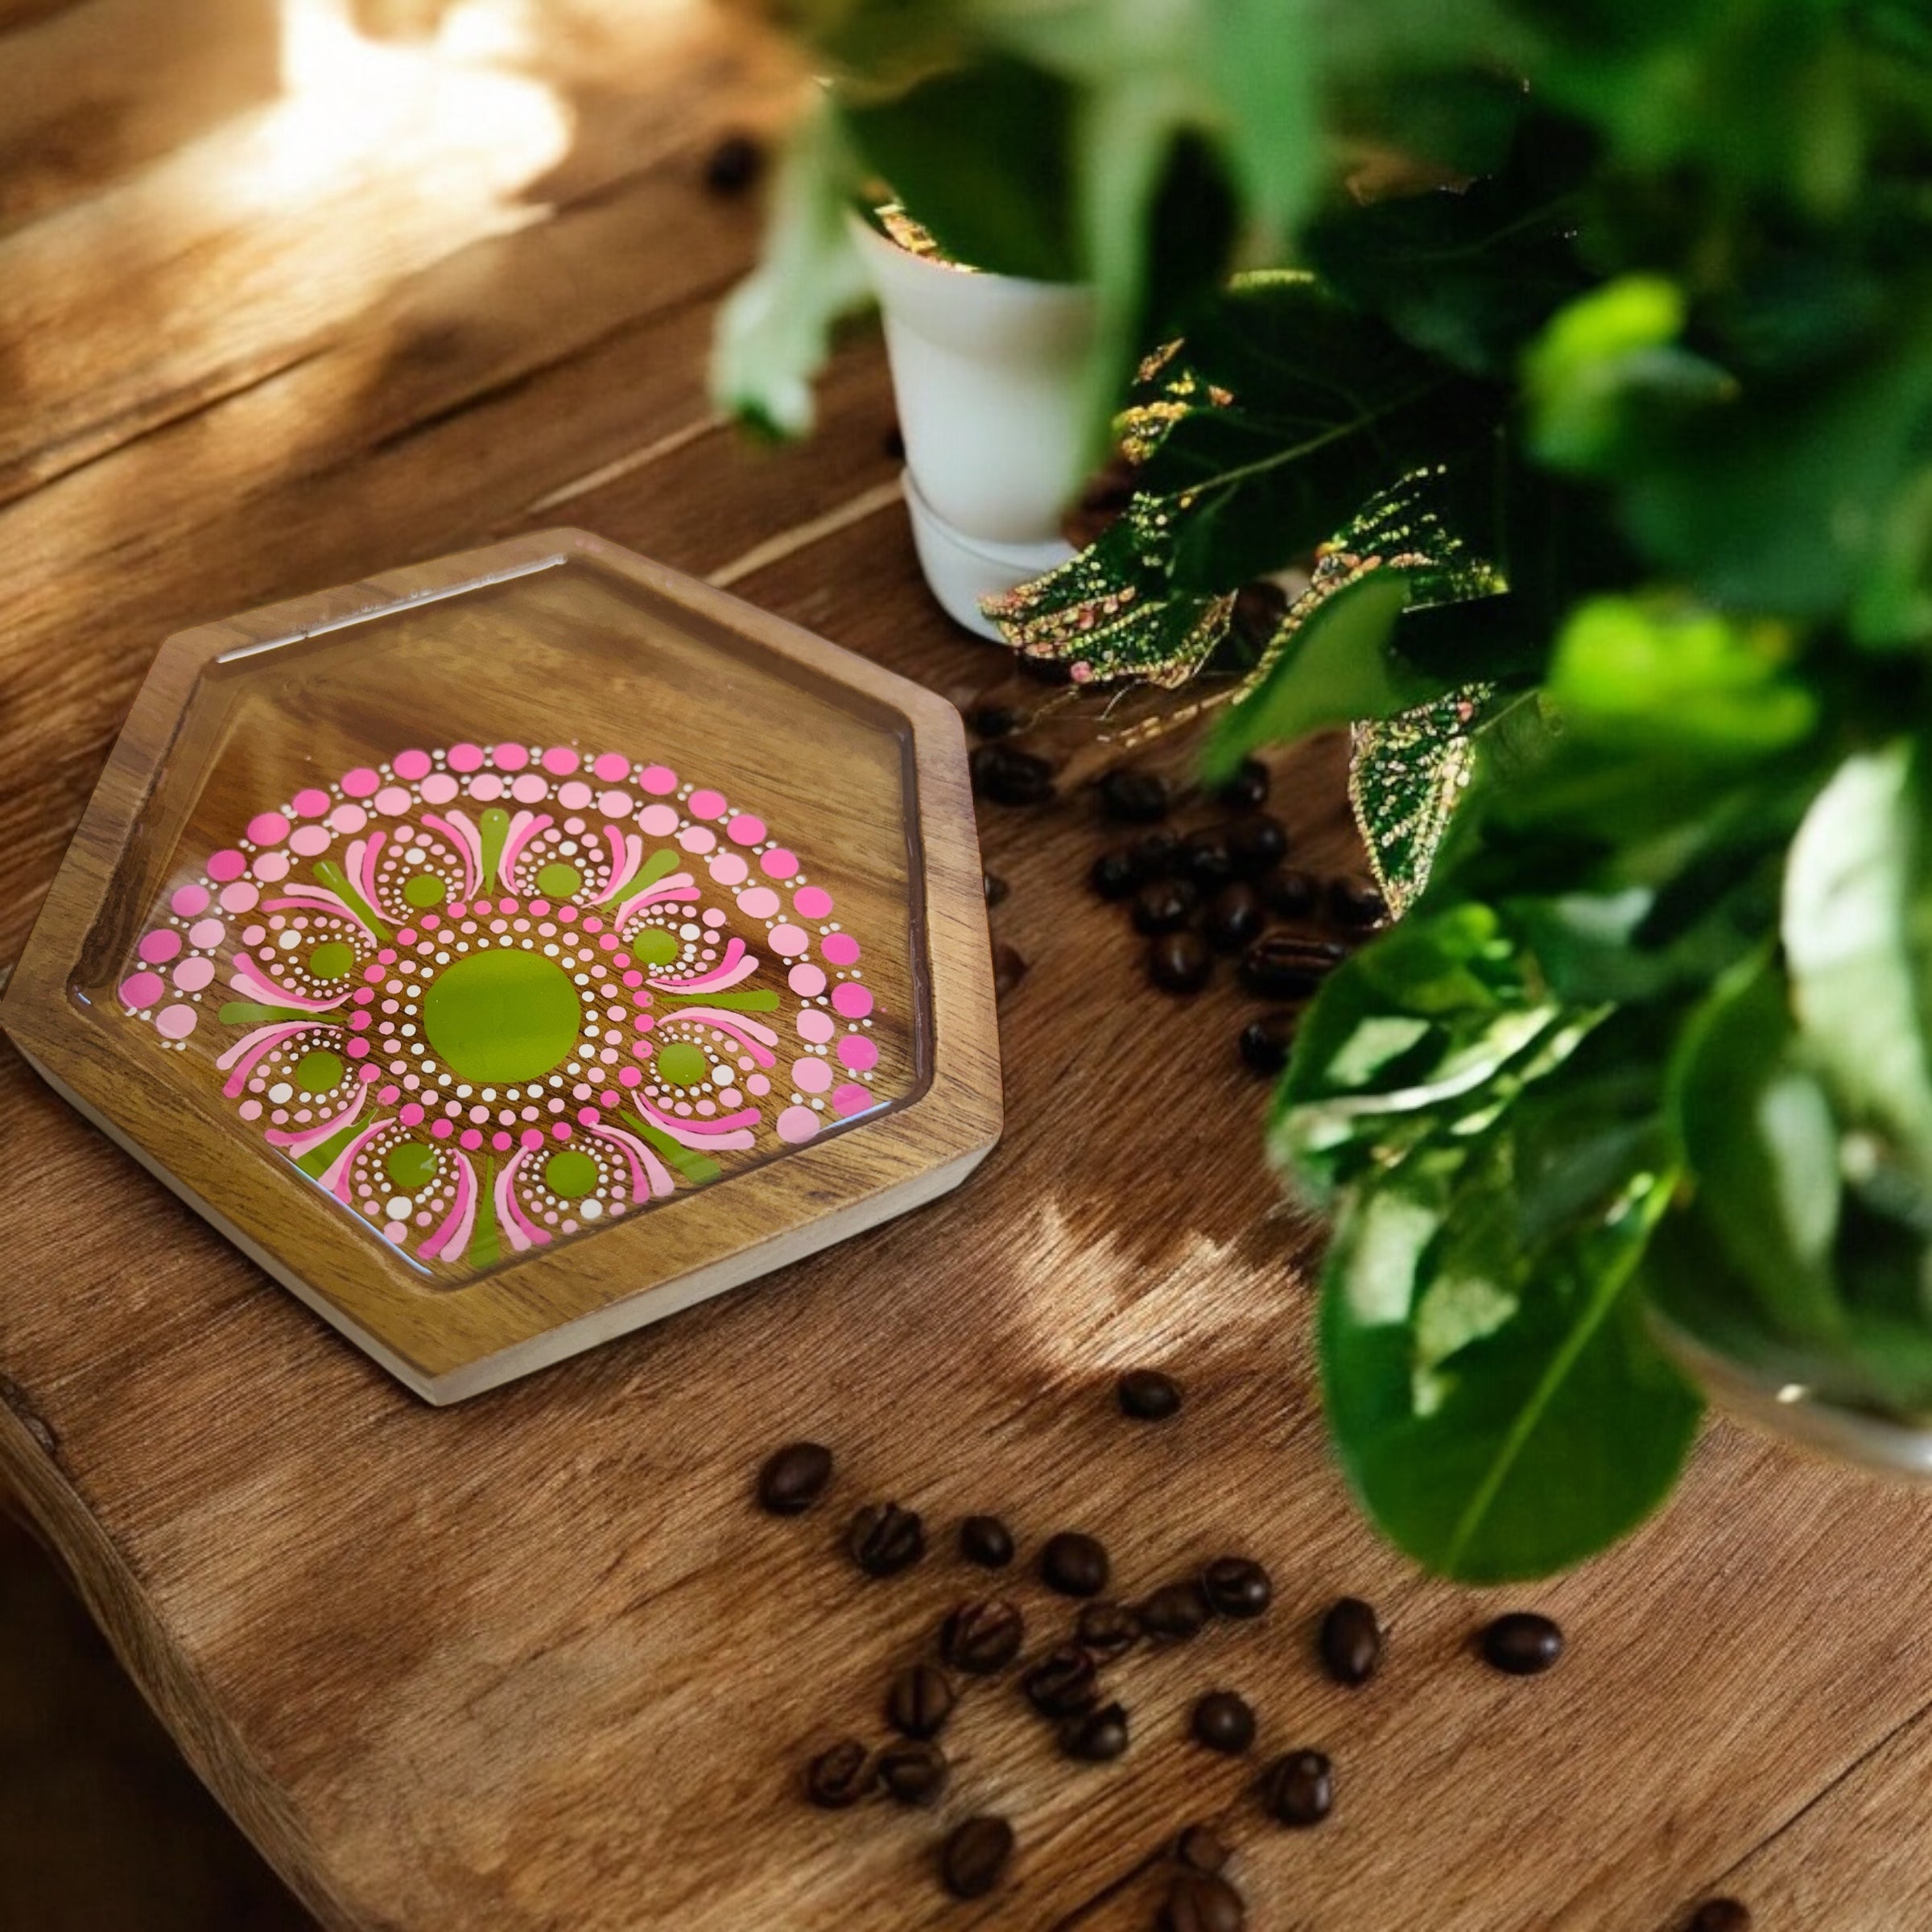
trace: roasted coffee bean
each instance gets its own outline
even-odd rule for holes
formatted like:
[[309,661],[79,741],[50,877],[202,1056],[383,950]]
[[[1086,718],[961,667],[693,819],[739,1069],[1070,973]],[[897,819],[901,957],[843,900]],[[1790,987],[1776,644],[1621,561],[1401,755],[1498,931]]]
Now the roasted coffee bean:
[[873,1787],[876,1768],[864,1744],[855,1740],[844,1740],[833,1744],[811,1759],[805,1776],[804,1788],[809,1802],[824,1809],[844,1809],[857,1802]]
[[1230,881],[1235,874],[1235,862],[1225,832],[1216,828],[1206,828],[1190,834],[1183,840],[1177,861],[1182,873],[1203,890],[1213,890]]
[[1565,1641],[1559,1625],[1549,1617],[1532,1612],[1511,1612],[1495,1619],[1481,1633],[1480,1647],[1484,1659],[1496,1670],[1513,1675],[1534,1675],[1551,1668],[1562,1657]]
[[1182,1386],[1170,1377],[1156,1369],[1133,1369],[1121,1374],[1117,1384],[1117,1398],[1122,1414],[1131,1419],[1151,1422],[1166,1421],[1179,1413],[1183,1400]]
[[966,709],[962,718],[967,729],[982,740],[992,740],[1009,736],[1019,727],[1019,714],[1009,706],[991,702],[979,702]]
[[1231,824],[1225,836],[1237,870],[1248,874],[1263,874],[1279,865],[1288,848],[1287,831],[1279,818],[1258,812]]
[[1261,1616],[1272,1600],[1272,1582],[1265,1567],[1252,1558],[1229,1555],[1210,1563],[1201,1579],[1210,1605],[1219,1615],[1243,1620]]
[[1073,682],[1069,661],[1055,657],[1023,653],[1015,658],[1013,667],[1022,675],[1034,681],[1047,685],[1063,686]]
[[1004,1568],[1014,1559],[1014,1542],[1010,1531],[1001,1520],[991,1515],[974,1515],[963,1520],[958,1540],[960,1553],[968,1561],[987,1568]]
[[1166,816],[1171,806],[1167,786],[1157,774],[1130,768],[1117,768],[1104,774],[1098,787],[1101,809],[1105,816],[1117,822],[1135,824],[1153,823]]
[[1170,1881],[1157,1923],[1158,1932],[1243,1932],[1246,1920],[1244,1900],[1233,1886],[1217,1874],[1191,1870],[1176,1874]]
[[1334,1793],[1333,1769],[1328,1757],[1318,1751],[1303,1750],[1290,1752],[1271,1766],[1262,1781],[1261,1796],[1269,1814],[1281,1823],[1297,1827],[1309,1827],[1324,1820],[1332,1808]]
[[1232,613],[1232,622],[1244,639],[1257,652],[1271,642],[1288,609],[1290,600],[1286,589],[1269,579],[1263,578],[1249,581],[1236,592]]
[[1318,989],[1326,975],[1347,956],[1344,949],[1330,943],[1303,938],[1282,931],[1265,934],[1250,946],[1242,958],[1240,972],[1243,985],[1256,995],[1269,1000],[1294,1001],[1307,998]]
[[1087,1598],[1098,1596],[1104,1589],[1111,1571],[1106,1550],[1097,1539],[1084,1533],[1067,1530],[1053,1535],[1042,1549],[1039,1561],[1039,1576],[1049,1588],[1072,1597]]
[[1110,1661],[1125,1653],[1143,1634],[1138,1615],[1128,1606],[1105,1600],[1088,1603],[1082,1608],[1075,1624],[1078,1642],[1101,1662]]
[[1247,1024],[1238,1038],[1238,1050],[1243,1063],[1253,1071],[1266,1077],[1278,1074],[1286,1066],[1294,1037],[1294,1016],[1284,1012],[1274,1012],[1261,1016]]
[[996,906],[1007,898],[1010,890],[1008,883],[1004,878],[987,870],[982,874],[983,900],[988,907]]
[[1053,797],[1053,769],[1045,759],[1014,746],[997,741],[977,745],[969,755],[969,770],[975,794],[998,803],[1012,806],[1032,806],[1044,803]]
[[924,1807],[934,1806],[942,1796],[949,1777],[949,1762],[938,1746],[927,1741],[906,1740],[890,1744],[879,1752],[877,1762],[877,1781],[888,1795],[900,1803]]
[[1138,1606],[1138,1616],[1147,1634],[1167,1642],[1188,1640],[1197,1635],[1210,1620],[1213,1610],[1200,1582],[1191,1577],[1160,1587]]
[[1199,897],[1196,887],[1185,879],[1165,879],[1151,881],[1140,888],[1134,898],[1131,916],[1136,931],[1150,936],[1171,931],[1184,927],[1195,909]]
[[854,1563],[869,1575],[882,1578],[897,1574],[915,1564],[924,1554],[923,1525],[918,1513],[890,1502],[862,1508],[852,1518],[848,1530],[847,1546]]
[[1128,848],[1139,877],[1143,881],[1165,876],[1177,863],[1180,842],[1173,832],[1162,830],[1145,834]]
[[1735,1898],[1723,1897],[1706,1901],[1696,1908],[1686,1924],[1685,1932],[1751,1932],[1753,1918],[1748,1906]]
[[784,1516],[799,1514],[817,1500],[827,1487],[833,1472],[833,1457],[829,1449],[814,1443],[802,1441],[790,1443],[775,1452],[762,1466],[756,1489],[759,1505],[771,1513]]
[[942,1627],[939,1644],[941,1655],[949,1665],[972,1674],[991,1674],[1007,1666],[1018,1653],[1024,1637],[1024,1620],[1018,1606],[1007,1599],[982,1599],[963,1602],[949,1612]]
[[1192,994],[1204,988],[1212,975],[1214,956],[1204,941],[1191,931],[1180,931],[1160,935],[1150,942],[1147,956],[1147,972],[1151,983],[1159,990],[1176,994]]
[[983,1814],[966,1819],[949,1835],[942,1848],[939,1863],[941,1880],[950,1894],[964,1901],[981,1897],[995,1889],[1010,1861],[1016,1842],[1012,1827],[1003,1818]]
[[1095,861],[1088,875],[1091,888],[1104,902],[1118,902],[1131,894],[1141,882],[1141,873],[1130,852],[1118,849],[1104,852]]
[[1230,811],[1244,811],[1255,810],[1267,799],[1271,779],[1268,768],[1256,758],[1245,758],[1230,778],[1213,789],[1211,795],[1216,803]]
[[1092,1708],[1099,1698],[1094,1655],[1078,1645],[1063,1644],[1050,1651],[1027,1670],[1020,1681],[1026,1696],[1041,1715],[1056,1719],[1078,1714]]
[[1317,1649],[1327,1674],[1337,1683],[1352,1686],[1361,1685],[1373,1674],[1380,1660],[1383,1637],[1373,1608],[1361,1600],[1347,1596],[1333,1604],[1321,1620]]
[[949,1719],[956,1701],[956,1691],[946,1673],[932,1666],[921,1663],[906,1667],[895,1676],[889,1687],[884,1711],[889,1724],[905,1736],[926,1741],[937,1736]]
[[706,159],[704,170],[704,185],[710,192],[725,196],[739,195],[755,184],[763,171],[766,157],[763,147],[752,136],[741,132],[728,134],[715,144]]
[[1063,1720],[1058,1731],[1059,1745],[1065,1756],[1091,1762],[1112,1761],[1125,1754],[1129,1741],[1128,1715],[1124,1707],[1117,1702]]
[[1294,921],[1307,920],[1315,912],[1322,896],[1319,881],[1311,874],[1297,869],[1277,873],[1266,879],[1262,890],[1269,909],[1276,917]]
[[1388,906],[1381,889],[1371,880],[1357,875],[1331,881],[1327,894],[1330,912],[1338,923],[1353,929],[1365,930],[1383,924],[1388,918]]
[[1005,997],[1018,987],[1030,970],[1028,963],[1013,947],[1003,942],[995,942],[992,950],[992,962],[996,1000]]
[[1184,1828],[1174,1841],[1171,1853],[1176,1861],[1196,1871],[1217,1874],[1224,1868],[1231,1855],[1230,1849],[1211,1827],[1203,1823],[1194,1823]]
[[1191,1717],[1192,1735],[1201,1745],[1219,1752],[1238,1756],[1253,1744],[1257,1728],[1253,1711],[1239,1695],[1227,1690],[1208,1693],[1197,1702]]
[[896,422],[888,428],[881,440],[881,449],[890,460],[902,462],[907,454],[903,433]]
[[1265,924],[1265,913],[1261,896],[1252,884],[1238,880],[1219,890],[1208,903],[1202,924],[1203,935],[1216,951],[1224,953],[1237,952],[1256,939]]

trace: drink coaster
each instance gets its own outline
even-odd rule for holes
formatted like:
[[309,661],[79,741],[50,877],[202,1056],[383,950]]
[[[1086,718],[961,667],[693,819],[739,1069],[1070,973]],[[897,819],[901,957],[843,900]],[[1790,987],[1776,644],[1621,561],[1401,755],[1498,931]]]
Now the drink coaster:
[[935,695],[722,593],[580,532],[553,530],[181,634],[165,643],[136,701],[0,1007],[0,1019],[42,1076],[287,1287],[427,1400],[455,1401],[667,1315],[932,1199],[962,1180],[998,1137],[998,1056],[979,857],[958,714]]

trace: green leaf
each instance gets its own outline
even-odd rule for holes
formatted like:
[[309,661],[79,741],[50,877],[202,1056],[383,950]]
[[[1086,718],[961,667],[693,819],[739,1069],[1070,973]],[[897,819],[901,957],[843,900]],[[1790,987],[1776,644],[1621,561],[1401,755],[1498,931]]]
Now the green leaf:
[[736,288],[720,308],[708,381],[716,406],[766,434],[795,437],[809,431],[814,418],[810,384],[826,360],[834,321],[865,301],[868,291],[862,265],[846,229],[849,198],[857,186],[857,167],[831,105],[821,99],[799,123],[784,151],[774,182],[764,257],[758,268]]

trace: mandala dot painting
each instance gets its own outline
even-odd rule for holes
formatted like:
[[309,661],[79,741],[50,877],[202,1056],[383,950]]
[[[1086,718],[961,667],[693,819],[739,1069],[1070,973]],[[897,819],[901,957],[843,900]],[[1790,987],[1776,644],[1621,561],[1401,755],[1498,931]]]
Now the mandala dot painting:
[[466,1278],[500,1260],[614,1221],[874,1113],[891,1104],[861,939],[840,921],[835,895],[756,813],[663,764],[571,745],[412,747],[264,807],[165,894],[118,983],[121,1005],[168,1051],[196,1045],[237,1120],[396,1249],[434,1275]]

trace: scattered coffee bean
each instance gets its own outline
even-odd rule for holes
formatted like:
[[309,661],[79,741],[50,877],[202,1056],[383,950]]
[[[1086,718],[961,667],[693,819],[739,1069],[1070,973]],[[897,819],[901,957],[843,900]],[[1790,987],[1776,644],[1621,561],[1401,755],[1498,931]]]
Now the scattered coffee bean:
[[1685,1926],[1685,1932],[1751,1932],[1753,1918],[1748,1906],[1735,1898],[1722,1897],[1703,1901],[1693,1913]]
[[1174,866],[1179,857],[1179,842],[1174,833],[1163,830],[1146,833],[1128,848],[1140,878],[1146,880],[1162,876]]
[[939,1863],[941,1879],[947,1892],[964,1901],[987,1896],[998,1885],[1011,1859],[1016,1841],[1013,1829],[1003,1818],[983,1814],[966,1819],[949,1835],[942,1848]]
[[799,1514],[820,1497],[830,1480],[834,1466],[832,1452],[820,1444],[803,1441],[790,1443],[775,1452],[762,1466],[756,1489],[759,1505],[771,1513],[784,1516]]
[[1075,1623],[1078,1642],[1101,1662],[1112,1661],[1127,1652],[1143,1634],[1139,1616],[1130,1607],[1104,1599],[1084,1604]]
[[1088,1762],[1112,1761],[1125,1754],[1129,1741],[1128,1715],[1123,1705],[1115,1703],[1063,1720],[1058,1732],[1060,1748],[1066,1756]]
[[1016,989],[1030,970],[1028,963],[1020,953],[1009,943],[996,942],[992,949],[992,961],[996,1000],[1005,997]]
[[824,1809],[844,1809],[856,1802],[873,1787],[875,1767],[864,1744],[855,1740],[844,1740],[833,1744],[811,1759],[805,1777],[805,1793],[810,1802]]
[[1245,758],[1232,775],[1211,792],[1215,802],[1228,809],[1241,811],[1254,810],[1265,802],[1269,791],[1270,775],[1267,767],[1256,758]]
[[916,1563],[924,1554],[923,1525],[919,1515],[891,1502],[862,1508],[852,1518],[848,1530],[847,1546],[853,1561],[869,1575],[881,1578],[896,1575]]
[[1549,1617],[1532,1612],[1511,1612],[1495,1619],[1481,1633],[1480,1647],[1483,1657],[1496,1670],[1514,1675],[1534,1675],[1551,1668],[1562,1657],[1565,1641],[1559,1625]]
[[1328,889],[1329,909],[1337,922],[1350,928],[1366,930],[1382,924],[1388,918],[1388,906],[1381,889],[1371,880],[1362,877],[1348,877],[1331,881]]
[[1224,1879],[1216,1874],[1191,1870],[1176,1874],[1170,1881],[1157,1923],[1158,1932],[1242,1932],[1246,1922],[1245,1903],[1239,1892]]
[[1212,1608],[1200,1582],[1191,1577],[1158,1587],[1137,1608],[1142,1627],[1150,1636],[1168,1642],[1191,1639],[1204,1628],[1212,1615]]
[[1213,956],[1203,940],[1193,933],[1183,931],[1162,934],[1150,942],[1147,958],[1147,972],[1152,984],[1160,990],[1178,994],[1191,994],[1203,989],[1212,975]]
[[889,1688],[884,1711],[889,1724],[905,1736],[923,1741],[935,1737],[949,1720],[957,1698],[951,1678],[935,1666],[921,1662],[905,1668],[894,1677]]
[[888,428],[881,440],[881,446],[884,455],[890,460],[902,462],[906,456],[906,450],[903,433],[896,421]]
[[1246,1751],[1253,1744],[1257,1727],[1253,1709],[1236,1693],[1216,1690],[1203,1696],[1195,1705],[1191,1719],[1191,1732],[1196,1740],[1206,1748],[1224,1754],[1237,1755]]
[[1183,927],[1196,907],[1199,897],[1197,889],[1187,880],[1163,879],[1150,882],[1138,890],[1133,902],[1131,917],[1135,930],[1149,937]]
[[1166,815],[1170,803],[1167,786],[1157,774],[1130,768],[1117,768],[1104,774],[1099,784],[1099,795],[1102,811],[1108,818],[1123,823],[1141,824],[1155,822]]
[[1319,881],[1311,874],[1297,869],[1277,873],[1265,881],[1263,890],[1268,908],[1275,916],[1289,920],[1305,920],[1314,914],[1321,897]]
[[1065,1595],[1081,1598],[1095,1597],[1104,1590],[1110,1572],[1110,1563],[1104,1546],[1094,1537],[1080,1532],[1067,1531],[1056,1534],[1043,1546],[1039,1559],[1039,1575],[1048,1587]]
[[967,729],[982,740],[992,740],[1009,736],[1019,727],[1019,714],[1009,706],[990,702],[979,702],[965,710],[963,719]]
[[1022,675],[1042,684],[1063,686],[1072,682],[1070,663],[1067,660],[1049,655],[1023,653],[1016,658],[1013,667]]
[[1271,641],[1289,607],[1290,599],[1282,585],[1264,577],[1245,583],[1236,594],[1232,619],[1245,640],[1258,651]]
[[1010,890],[1008,882],[1002,877],[989,871],[982,873],[983,901],[988,907],[996,906],[1007,898]]
[[1249,874],[1265,873],[1280,864],[1289,846],[1286,829],[1279,818],[1258,812],[1232,823],[1226,834],[1229,850],[1238,870]]
[[707,158],[704,170],[704,185],[709,192],[724,197],[741,194],[755,184],[763,171],[766,156],[762,146],[752,136],[742,132],[729,134],[716,143]]
[[1262,1801],[1271,1816],[1282,1823],[1296,1827],[1313,1826],[1327,1817],[1332,1807],[1334,1794],[1333,1769],[1329,1759],[1319,1751],[1303,1750],[1290,1752],[1271,1766],[1261,1782]]
[[1059,1719],[1088,1711],[1098,1701],[1096,1662],[1092,1653],[1077,1645],[1066,1644],[1056,1647],[1028,1669],[1021,1680],[1024,1695],[1042,1715]]
[[1266,921],[1261,898],[1252,885],[1240,880],[1221,889],[1208,903],[1202,927],[1203,935],[1217,952],[1236,953],[1258,937]]
[[974,793],[998,803],[1015,807],[1041,805],[1052,798],[1054,791],[1052,766],[1042,758],[1001,741],[977,745],[969,755],[969,770]]
[[1210,1563],[1201,1579],[1210,1605],[1219,1615],[1245,1620],[1264,1613],[1272,1599],[1272,1582],[1264,1566],[1252,1558],[1229,1555]]
[[1128,897],[1141,881],[1141,873],[1132,854],[1126,850],[1115,850],[1104,852],[1096,860],[1089,873],[1089,882],[1094,893],[1104,902],[1117,902]]
[[1316,992],[1325,976],[1347,956],[1344,950],[1327,942],[1303,938],[1287,932],[1276,931],[1265,934],[1249,947],[1241,961],[1241,978],[1246,989],[1264,999],[1296,1001]]
[[1205,828],[1188,835],[1183,840],[1177,860],[1182,873],[1199,887],[1211,891],[1230,881],[1235,874],[1235,861],[1225,833],[1217,828]]
[[1374,1609],[1362,1600],[1346,1596],[1332,1604],[1323,1618],[1318,1637],[1318,1652],[1327,1675],[1337,1683],[1354,1687],[1364,1682],[1374,1674],[1380,1660],[1383,1637]]
[[876,1763],[878,1782],[890,1797],[900,1803],[923,1807],[935,1806],[943,1793],[949,1777],[949,1762],[938,1746],[927,1741],[906,1740],[891,1744],[881,1751]]
[[1196,1871],[1217,1874],[1224,1868],[1231,1855],[1230,1849],[1211,1826],[1198,1823],[1185,1827],[1174,1842],[1171,1852],[1176,1861]]
[[975,1515],[965,1518],[960,1526],[959,1542],[960,1554],[968,1561],[984,1567],[996,1569],[1006,1567],[1014,1559],[1014,1542],[1009,1530],[1000,1518],[989,1515]]
[[948,1664],[972,1674],[990,1674],[1005,1668],[1018,1654],[1024,1637],[1024,1620],[1018,1605],[1004,1599],[980,1599],[960,1603],[947,1615],[942,1627],[939,1644],[941,1655]]
[[1116,1393],[1121,1413],[1132,1420],[1157,1422],[1170,1419],[1179,1413],[1183,1405],[1183,1391],[1179,1384],[1164,1373],[1148,1368],[1127,1371],[1119,1377]]
[[1294,1016],[1285,1012],[1272,1012],[1250,1022],[1239,1036],[1238,1048],[1242,1062],[1253,1071],[1266,1077],[1278,1074],[1286,1065],[1294,1038]]

